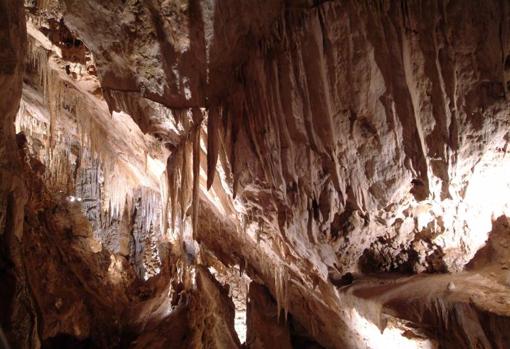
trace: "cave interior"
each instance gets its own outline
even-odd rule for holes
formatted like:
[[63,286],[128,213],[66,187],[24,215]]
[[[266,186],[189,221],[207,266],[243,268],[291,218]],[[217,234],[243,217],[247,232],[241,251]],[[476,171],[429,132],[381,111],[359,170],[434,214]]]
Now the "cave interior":
[[389,349],[510,349],[510,27],[510,1],[501,0],[0,0],[0,349],[90,348],[151,349],[205,348],[210,349]]

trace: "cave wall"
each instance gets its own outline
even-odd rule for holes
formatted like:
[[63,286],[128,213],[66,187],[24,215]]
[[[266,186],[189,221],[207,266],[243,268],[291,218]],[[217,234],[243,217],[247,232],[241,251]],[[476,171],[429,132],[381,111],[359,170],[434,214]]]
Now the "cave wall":
[[26,31],[23,4],[19,1],[1,0],[0,5],[0,41],[3,48],[0,57],[0,92],[2,96],[0,103],[0,239],[0,279],[2,280],[0,325],[5,333],[13,339],[13,343],[22,347],[31,345],[31,338],[22,335],[14,331],[12,324],[16,322],[21,323],[24,329],[28,333],[37,331],[34,319],[35,309],[31,303],[25,283],[25,276],[16,272],[17,268],[21,268],[22,262],[19,257],[20,244],[23,234],[24,204],[26,200],[26,192],[22,176],[21,161],[17,148],[15,135],[14,122],[19,105],[22,89],[22,80],[24,65],[24,52],[26,44]]
[[[460,272],[484,242],[490,229],[492,216],[498,209],[500,192],[509,186],[504,176],[508,138],[507,59],[509,44],[508,4],[504,1],[403,1],[357,2],[257,1],[180,2],[140,1],[102,3],[92,1],[83,6],[67,0],[64,19],[83,39],[97,57],[99,77],[113,96],[107,99],[113,109],[124,109],[148,131],[164,135],[161,122],[151,122],[140,112],[145,104],[157,102],[172,110],[195,114],[198,107],[206,108],[205,118],[189,117],[194,126],[187,139],[177,144],[168,168],[183,169],[180,179],[169,177],[177,197],[170,206],[181,206],[181,213],[201,203],[196,237],[205,249],[211,249],[227,263],[244,264],[254,277],[261,278],[282,305],[298,317],[325,346],[358,345],[345,343],[343,315],[331,281],[350,271]],[[206,153],[198,147],[196,126],[207,122]],[[489,194],[480,196],[484,177],[498,182]],[[196,186],[191,177],[201,177],[199,198],[181,192]],[[227,199],[220,200],[226,216],[212,203],[211,197],[224,190]],[[113,26],[104,18],[127,18]],[[193,166],[199,162],[208,179]],[[327,325],[333,317],[336,327]],[[314,319],[307,318],[313,308]],[[205,190],[212,185],[214,194]]]
[[2,192],[1,229],[3,237],[8,239],[16,237],[21,238],[22,225],[20,219],[22,215],[23,195],[23,184],[16,172],[20,172],[21,163],[18,154],[15,135],[14,122],[21,98],[22,80],[24,65],[24,51],[26,43],[26,32],[23,7],[15,1],[1,1],[2,24],[1,38],[4,49],[1,56],[2,62],[1,79],[2,85],[2,106],[1,112],[2,118],[1,129],[1,148]]
[[[239,347],[233,329],[231,306],[223,295],[211,314],[200,306],[216,288],[202,285],[215,282],[198,269],[197,285],[193,285],[190,266],[204,261],[202,253],[212,253],[227,266],[235,265],[266,287],[276,303],[276,313],[290,318],[294,327],[306,332],[307,339],[328,348],[377,346],[367,338],[365,317],[378,324],[388,299],[367,297],[360,291],[346,302],[344,281],[361,272],[460,272],[487,240],[493,217],[510,212],[505,196],[510,193],[508,150],[508,93],[510,41],[510,7],[505,0],[469,1],[251,1],[49,0],[25,3],[29,16],[28,67],[18,125],[27,135],[28,149],[20,153],[33,164],[24,169],[15,143],[13,123],[17,103],[6,105],[2,142],[2,219],[8,250],[17,249],[12,227],[21,237],[24,200],[28,197],[26,220],[33,240],[21,245],[30,272],[24,272],[16,253],[5,252],[1,271],[20,289],[26,309],[13,314],[27,318],[16,322],[41,333],[22,338],[42,338],[48,347],[89,340],[105,345],[155,345]],[[425,294],[409,304],[409,313],[396,306],[387,311],[393,315],[423,325],[423,312],[432,307],[432,324],[457,315],[459,307],[475,318],[467,301],[444,303],[448,281],[440,279],[439,301],[431,305]],[[22,69],[23,43],[16,41],[8,46],[2,83],[15,102],[20,99]],[[74,195],[87,201],[83,204],[92,227],[77,213],[70,219],[59,217],[75,210],[59,200]],[[170,295],[199,287],[187,306],[168,305]],[[66,268],[47,263],[32,273],[47,248],[54,261],[71,259]],[[89,267],[107,284],[92,283],[89,290],[79,290]],[[12,26],[13,3],[4,1],[9,17],[7,44],[22,26]],[[120,305],[101,304],[101,298],[118,291]],[[43,291],[43,273],[54,290],[48,303]],[[495,320],[487,306],[488,318],[500,329],[505,327],[506,314]],[[58,290],[58,274],[72,279],[69,288]],[[111,339],[97,338],[98,328],[106,322]],[[67,241],[53,248],[48,244],[53,233]],[[449,342],[442,336],[433,339],[452,346],[463,342],[461,337]],[[159,273],[147,273],[146,264],[162,275],[144,283],[140,280]],[[45,165],[35,174],[32,156]],[[200,321],[204,337],[190,330]],[[47,193],[65,187],[61,199]],[[175,331],[177,338],[163,339],[165,333]],[[362,310],[359,299],[375,307]],[[161,256],[157,261],[149,258],[156,249]],[[19,172],[35,178],[20,181]],[[93,240],[106,246],[101,253]],[[472,323],[480,328],[482,316]],[[63,316],[58,309],[72,309]],[[445,314],[437,309],[448,304]],[[68,297],[69,304],[57,300]]]
[[204,266],[197,267],[195,277],[196,289],[190,292],[182,294],[174,311],[157,323],[147,326],[144,332],[132,344],[132,348],[195,348],[241,348],[241,344],[234,330],[234,305],[228,294],[226,286],[220,284]]
[[[218,157],[226,171],[227,187],[250,217],[274,238],[314,264],[324,279],[329,270],[356,271],[360,266],[377,270],[428,271],[461,270],[482,244],[484,235],[490,230],[490,209],[469,191],[469,178],[474,174],[479,177],[505,154],[508,122],[506,97],[508,73],[504,68],[508,52],[508,6],[504,1],[464,2],[328,2],[322,3],[262,1],[248,11],[246,2],[186,2],[178,3],[130,1],[127,7],[113,1],[107,5],[91,2],[81,7],[71,1],[66,2],[65,18],[70,27],[84,38],[97,58],[99,75],[106,90],[114,90],[115,98],[107,99],[112,107],[128,110],[145,129],[163,134],[161,123],[149,127],[139,107],[153,100],[173,109],[207,107],[209,186],[212,182]],[[112,27],[103,18],[128,18]],[[470,217],[478,213],[481,224]],[[112,76],[120,86],[111,87]],[[125,104],[127,98],[140,101]]]
[[[280,229],[284,241],[302,256],[342,271],[356,270],[358,261],[366,248],[378,255],[379,270],[411,269],[416,271],[440,269],[422,250],[435,250],[447,270],[461,270],[482,243],[473,237],[490,231],[490,214],[484,212],[474,221],[482,206],[491,204],[490,200],[469,197],[470,177],[503,160],[508,124],[507,102],[504,96],[506,74],[504,67],[508,43],[508,20],[500,14],[508,10],[504,2],[438,4],[383,2],[379,6],[360,3],[328,3],[306,11],[287,10],[273,25],[275,33],[258,45],[243,63],[241,80],[229,90],[226,105],[227,146],[233,173],[234,190],[254,212],[264,212],[260,220],[269,222],[264,230]],[[429,227],[422,221],[423,212],[443,221]],[[472,27],[482,26],[484,30],[464,30],[468,23]],[[327,272],[325,266],[316,262],[324,278]]]
[[[66,30],[63,23],[55,25],[55,7],[50,6],[41,15],[39,6],[56,4],[33,4],[25,9],[12,3],[1,3],[6,27],[1,30],[7,50],[2,78],[2,92],[5,86],[5,122],[2,126],[2,221],[0,277],[2,281],[1,328],[11,346],[18,348],[46,348],[89,347],[108,348],[132,346],[147,324],[160,321],[177,305],[170,302],[183,290],[182,282],[189,282],[189,272],[177,276],[177,263],[170,244],[163,238],[165,186],[160,177],[166,179],[165,167],[167,152],[152,136],[144,135],[128,114],[110,113],[94,76],[93,58],[72,34]],[[192,327],[199,322],[203,330],[192,339],[195,347],[224,347],[224,342],[236,348],[240,345],[234,330],[232,305],[217,282],[202,270],[193,285],[188,285],[185,290],[198,287],[190,297],[196,298],[186,316]],[[201,305],[218,301],[218,307],[205,309]],[[205,334],[214,329],[209,339]]]
[[[103,99],[94,72],[93,58],[85,47],[72,44],[77,41],[62,23],[55,28],[55,19],[37,23],[37,17],[29,15],[29,46],[26,53],[28,60],[24,75],[24,85],[21,107],[16,119],[17,132],[27,141],[27,155],[33,158],[31,168],[43,177],[44,185],[62,201],[68,201],[80,207],[90,223],[93,236],[99,249],[103,248],[129,261],[135,268],[139,277],[146,279],[158,273],[161,266],[158,250],[162,234],[162,191],[159,184],[160,169],[166,163],[165,150],[149,136],[145,137],[128,115],[119,114],[111,115]],[[72,58],[77,50],[88,59],[75,62]],[[124,135],[129,135],[129,142]]]
[[246,343],[248,348],[266,348],[272,346],[280,348],[292,348],[290,333],[289,329],[287,325],[287,320],[278,312],[280,311],[267,289],[263,286],[253,282],[250,286],[248,297],[249,300],[247,312],[247,339]]

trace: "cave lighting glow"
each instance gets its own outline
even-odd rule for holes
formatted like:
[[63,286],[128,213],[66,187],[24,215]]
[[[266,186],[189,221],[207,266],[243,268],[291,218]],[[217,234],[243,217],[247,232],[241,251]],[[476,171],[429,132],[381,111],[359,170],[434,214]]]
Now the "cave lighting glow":
[[121,258],[116,257],[113,253],[110,256],[110,264],[108,270],[109,275],[111,283],[117,284],[121,282],[122,280],[122,275],[123,267]]
[[82,200],[82,198],[73,196],[72,195],[67,197],[67,201],[72,203],[75,202],[81,202]]
[[456,204],[451,206],[455,207],[455,212],[451,208],[444,213],[453,219],[462,222],[467,228],[467,235],[464,241],[468,243],[470,251],[466,256],[473,257],[475,252],[485,245],[489,234],[492,229],[492,224],[495,219],[502,215],[510,216],[510,157],[496,153],[491,151],[486,153],[481,160],[475,167],[471,175],[468,180],[464,195]]
[[147,166],[147,170],[155,177],[153,178],[159,178],[162,176],[166,169],[166,161],[162,161],[161,159],[154,158],[148,154],[147,153],[147,158],[146,162]]
[[247,316],[246,311],[241,311],[236,309],[235,312],[235,321],[234,328],[237,334],[239,339],[242,344],[246,342],[247,329],[246,324],[247,319],[246,316]]
[[492,220],[502,215],[510,216],[510,157],[506,157],[498,161],[497,159],[494,163],[489,163],[482,166],[476,171],[470,179],[465,195],[464,202],[467,206],[468,215],[466,217],[466,221],[474,230],[487,232],[491,230],[492,226]]
[[464,166],[463,175],[452,176],[452,182],[450,186],[451,198],[440,200],[440,185],[433,186],[432,190],[433,194],[431,199],[416,203],[413,207],[418,230],[424,229],[430,224],[443,227],[444,231],[433,238],[433,242],[446,251],[450,262],[456,264],[451,271],[460,271],[479,249],[484,246],[492,229],[492,224],[495,219],[502,215],[510,216],[510,156],[505,156],[504,152],[488,151],[476,165],[471,162]]
[[354,329],[362,336],[362,340],[366,348],[375,349],[387,349],[391,348],[406,349],[437,349],[437,344],[426,338],[409,338],[404,335],[404,330],[399,328],[388,326],[382,331],[373,323],[368,320],[359,313],[356,308],[352,308],[350,314],[351,322]]

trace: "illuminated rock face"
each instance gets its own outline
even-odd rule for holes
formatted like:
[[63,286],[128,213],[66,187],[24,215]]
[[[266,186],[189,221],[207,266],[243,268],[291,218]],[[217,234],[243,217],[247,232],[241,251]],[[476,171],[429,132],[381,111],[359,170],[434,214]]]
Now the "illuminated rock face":
[[[505,62],[508,51],[506,5],[496,1],[482,5],[458,2],[402,5],[389,1],[373,4],[324,2],[313,6],[303,2],[262,1],[246,13],[245,2],[137,2],[100,4],[92,1],[81,7],[68,0],[65,19],[95,53],[100,77],[111,107],[126,110],[147,131],[162,134],[170,132],[162,123],[140,114],[149,99],[173,109],[208,107],[208,170],[212,173],[219,154],[224,154],[228,183],[253,221],[264,221],[262,229],[313,263],[325,279],[328,267],[354,271],[363,252],[379,270],[461,270],[485,240],[494,210],[501,212],[505,206],[495,193],[508,188],[504,164],[496,170],[492,164],[504,161],[508,121],[506,96],[508,73]],[[490,173],[495,195],[485,189],[485,171]],[[112,25],[104,18],[126,18]]]
[[[8,49],[1,55],[2,107],[0,234],[4,246],[0,271],[9,284],[5,306],[12,310],[1,320],[10,340],[22,347],[82,345],[105,347],[240,347],[234,332],[234,311],[229,296],[242,294],[243,282],[231,277],[234,265],[253,280],[248,304],[235,306],[247,311],[247,347],[269,347],[273,336],[281,347],[382,348],[396,345],[409,348],[508,347],[508,272],[507,257],[495,247],[482,249],[492,230],[505,245],[504,217],[492,224],[497,217],[510,214],[509,106],[510,56],[510,5],[505,1],[410,1],[156,0],[67,0],[25,1],[27,40],[20,5],[0,0],[1,37]],[[199,264],[217,269],[217,277],[235,289],[230,294]],[[395,273],[422,274],[408,279]],[[483,298],[496,293],[493,302]]]

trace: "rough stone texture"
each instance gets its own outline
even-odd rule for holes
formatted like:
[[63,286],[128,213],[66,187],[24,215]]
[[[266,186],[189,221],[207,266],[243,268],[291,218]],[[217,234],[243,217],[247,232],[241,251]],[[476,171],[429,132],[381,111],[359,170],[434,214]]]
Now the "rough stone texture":
[[183,294],[178,307],[168,317],[161,320],[155,328],[146,328],[144,333],[132,343],[132,348],[212,348],[227,348],[240,348],[239,340],[234,331],[234,303],[229,299],[227,290],[220,285],[205,268],[198,266],[196,276],[196,290]]
[[256,283],[251,283],[248,295],[249,299],[247,311],[247,337],[246,346],[249,348],[268,348],[272,347],[277,348],[292,348],[290,333],[287,324],[287,320],[279,313],[280,309],[277,308],[276,303],[268,291],[265,287]]
[[[69,204],[62,205],[54,196],[44,190],[44,184],[40,183],[41,179],[30,180],[28,187],[33,188],[35,192],[31,192],[31,199],[26,207],[23,249],[22,254],[24,266],[34,303],[37,304],[38,314],[36,318],[40,338],[43,346],[58,347],[66,340],[95,344],[101,347],[116,347],[120,341],[121,315],[129,301],[127,293],[129,282],[134,278],[127,268],[123,272],[115,270],[115,266],[107,252],[97,253],[91,229],[77,205]],[[118,264],[128,264],[125,260]]]
[[[266,284],[281,304],[308,326],[325,346],[347,345],[341,329],[328,326],[332,315],[316,310],[326,307],[339,314],[334,288],[329,282],[332,275],[361,270],[380,271],[460,271],[471,258],[489,233],[491,214],[505,208],[486,196],[480,199],[479,179],[492,172],[499,179],[504,168],[508,127],[505,62],[509,43],[508,5],[504,1],[476,2],[452,1],[427,3],[418,1],[338,2],[260,1],[255,6],[244,1],[190,1],[164,15],[175,3],[156,1],[131,1],[127,7],[115,2],[105,5],[90,0],[85,7],[66,1],[65,21],[85,40],[97,58],[99,76],[105,87],[116,91],[116,101],[123,100],[121,91],[160,103],[171,109],[207,107],[207,165],[202,160],[202,169],[207,171],[215,193],[202,193],[199,218],[198,241],[228,262],[244,264]],[[190,131],[182,151],[175,151],[173,167],[182,165],[181,180],[171,184],[178,193],[171,206],[180,205],[180,213],[197,206],[197,200],[182,193],[194,185],[189,177],[196,132]],[[136,106],[110,101],[114,109],[122,107],[137,120],[144,120]],[[116,17],[129,18],[126,31],[119,22],[110,30],[102,30]],[[227,215],[212,219],[214,212],[221,213],[213,201],[218,199]],[[228,241],[223,248],[211,235],[211,230]],[[217,160],[223,174],[211,181]],[[501,189],[508,187],[507,179],[500,180]],[[299,300],[308,299],[312,311]],[[113,75],[120,88],[112,86]],[[232,206],[228,197],[237,197]],[[310,320],[310,311],[319,319]],[[220,198],[224,189],[227,199]]]
[[[210,112],[208,123],[220,128],[232,189],[240,198],[248,215],[266,223],[262,230],[279,232],[273,238],[282,240],[303,257],[312,260],[324,279],[328,268],[353,269],[365,249],[377,249],[376,238],[386,239],[385,256],[381,268],[393,270],[409,261],[396,257],[406,250],[414,250],[420,258],[410,269],[435,268],[415,246],[422,240],[441,255],[447,270],[460,270],[483,243],[470,237],[490,225],[490,213],[482,212],[483,228],[471,221],[468,214],[480,210],[480,203],[469,201],[469,175],[479,173],[503,156],[508,126],[505,61],[508,45],[508,7],[505,2],[493,1],[485,4],[457,2],[410,3],[385,1],[379,3],[327,2],[307,8],[306,3],[262,1],[245,16],[245,2],[219,1],[213,7],[207,2],[174,3],[131,1],[128,7],[112,2],[108,6],[89,1],[84,8],[68,1],[65,19],[89,44],[97,59],[103,85],[108,86],[112,75],[119,81],[137,80],[132,89],[175,110],[183,107],[208,107]],[[444,218],[432,228],[419,219],[418,215],[446,216],[453,210],[469,212]],[[130,23],[120,23],[107,30],[100,30],[113,17],[129,18]],[[209,69],[209,86],[192,74]],[[189,79],[191,100],[186,104],[187,89],[175,89]],[[142,124],[136,107],[123,105]],[[135,61],[124,62],[111,56],[129,57]],[[214,157],[215,139],[209,142]],[[476,148],[468,146],[472,141],[479,144]],[[172,72],[162,66],[174,66]],[[137,20],[145,26],[134,26]],[[190,70],[190,64],[201,69]],[[202,102],[205,93],[209,102]]]
[[508,216],[499,216],[493,223],[492,229],[486,244],[483,248],[479,250],[475,256],[470,262],[467,267],[468,270],[477,270],[494,267],[506,270],[510,269],[510,250],[508,249],[510,246],[510,224]]
[[[26,54],[31,58],[26,72],[22,106],[17,118],[16,126],[26,139],[29,154],[35,158],[48,188],[60,194],[60,199],[75,202],[81,207],[92,226],[93,234],[99,249],[103,247],[111,253],[128,257],[135,268],[139,277],[146,279],[159,273],[160,264],[158,247],[162,231],[162,210],[158,168],[147,168],[153,164],[163,167],[166,160],[164,148],[156,145],[153,138],[144,136],[134,123],[127,116],[119,115],[111,116],[108,112],[104,101],[97,92],[99,85],[91,71],[93,66],[85,61],[73,63],[70,52],[77,48],[74,44],[69,48],[65,43],[78,41],[66,30],[55,33],[49,30],[48,37],[58,36],[51,42],[42,35],[49,29],[43,26],[36,28],[31,20],[29,24],[29,50]],[[87,49],[79,45],[83,56],[89,56]],[[129,134],[130,142],[122,137]]]
[[[0,0],[0,44],[2,48],[0,55],[0,128],[0,278],[2,285],[0,292],[0,326],[11,340],[13,345],[21,347],[37,346],[37,339],[30,335],[37,332],[36,324],[34,318],[35,309],[30,300],[29,291],[26,286],[25,275],[17,272],[22,265],[22,261],[19,257],[20,244],[23,234],[24,204],[26,200],[26,194],[22,174],[22,163],[17,148],[15,135],[14,122],[19,105],[22,91],[22,81],[24,66],[24,57],[26,42],[26,29],[22,3],[18,1]],[[15,330],[13,323],[18,323],[23,328],[24,334]]]
[[[267,288],[276,302],[276,312],[290,318],[292,346],[337,348],[508,346],[504,333],[508,330],[506,256],[491,243],[468,264],[488,238],[494,218],[510,214],[509,150],[510,6],[506,0],[402,1],[212,0],[50,0],[25,3],[29,16],[28,67],[19,124],[28,142],[26,174],[41,175],[41,185],[29,184],[28,217],[31,231],[43,223],[50,227],[34,233],[35,241],[25,244],[38,257],[53,233],[64,234],[67,226],[86,224],[79,216],[58,227],[59,210],[43,220],[37,212],[61,206],[64,198],[78,192],[92,226],[80,239],[94,238],[107,248],[89,260],[87,249],[78,248],[76,265],[97,270],[93,282],[104,279],[103,259],[109,255],[108,271],[117,281],[116,292],[137,294],[113,346],[240,347],[233,330],[233,308],[226,295],[201,266],[216,258],[227,268],[236,267]],[[63,333],[52,346],[84,340],[97,341],[94,330],[101,322],[93,320],[82,336],[71,324],[88,323],[95,305],[80,306],[76,291],[71,288],[69,317],[60,317],[35,287],[27,300],[26,321],[16,320],[17,334],[25,340],[49,339]],[[1,225],[22,234],[23,181],[2,193],[2,213]],[[6,182],[9,188],[18,169],[10,108],[0,150],[14,165]],[[61,254],[73,255],[73,244],[57,244],[44,268],[53,284],[59,279],[49,270]],[[18,101],[22,69],[17,65],[7,84],[18,84],[13,93]],[[504,217],[493,231],[494,240],[504,242]],[[65,197],[44,199],[43,188],[62,190]],[[14,260],[14,278],[33,277]],[[405,278],[394,273],[453,273]],[[103,295],[111,286],[93,283],[94,294]],[[473,302],[469,299],[494,292],[498,297]],[[43,314],[34,315],[32,302],[45,305]],[[115,308],[105,308],[104,318],[117,316]],[[40,319],[39,333],[27,335]],[[393,272],[369,277],[359,274]],[[17,13],[11,7],[1,13]],[[476,269],[464,273],[466,265]],[[453,327],[455,336],[445,335]],[[296,332],[306,333],[299,341]]]
[[[159,177],[164,170],[165,152],[151,137],[145,137],[128,116],[109,114],[92,75],[89,62],[76,59],[70,52],[77,46],[68,47],[69,31],[62,39],[51,30],[46,31],[44,17],[40,28],[36,26],[38,17],[30,14],[27,26],[30,36],[28,48],[25,39],[25,25],[22,7],[2,2],[2,42],[6,48],[1,79],[3,95],[9,103],[2,104],[1,182],[1,224],[0,276],[2,281],[1,296],[1,328],[13,348],[48,348],[87,347],[108,348],[125,347],[139,332],[138,323],[150,322],[173,309],[168,299],[174,293],[169,280],[178,280],[170,247],[163,242],[161,220],[163,210]],[[226,341],[234,347],[240,346],[229,321],[210,341],[221,339],[227,327],[231,332]],[[196,293],[212,293],[211,297],[221,297],[211,289],[212,280],[201,274],[199,283],[204,289]],[[193,321],[201,321],[203,312],[193,308],[190,317]],[[25,76],[22,105],[19,112],[23,72]],[[228,303],[220,303],[216,313],[225,312]],[[23,63],[24,55],[29,59],[25,72]],[[14,120],[17,112],[16,127],[20,133],[16,137]],[[216,311],[207,316],[214,318]],[[124,317],[125,313],[137,316]],[[216,347],[226,347],[220,342]]]
[[0,128],[0,166],[1,181],[0,230],[3,239],[22,238],[23,192],[23,184],[19,174],[21,170],[21,163],[17,149],[15,135],[14,122],[19,106],[21,96],[24,65],[24,57],[26,41],[26,31],[23,11],[23,7],[15,1],[4,0],[0,3],[1,9],[1,20],[0,43],[3,48],[0,58],[1,70],[0,78],[2,93],[2,102],[0,106],[1,123]]
[[[469,190],[467,176],[502,159],[508,130],[508,105],[504,95],[504,58],[508,36],[503,36],[508,27],[507,17],[495,16],[506,9],[503,2],[487,3],[480,7],[462,2],[436,5],[415,3],[400,6],[400,2],[381,2],[380,7],[344,2],[326,4],[304,13],[289,12],[276,24],[277,33],[245,63],[244,76],[246,82],[238,86],[240,92],[229,102],[234,133],[231,145],[234,188],[250,207],[263,213],[268,224],[267,230],[276,225],[282,233],[282,239],[302,257],[311,259],[325,278],[326,268],[353,269],[362,252],[379,236],[397,241],[395,249],[399,251],[414,240],[428,240],[442,250],[444,262],[450,270],[459,270],[471,258],[478,247],[470,235],[486,233],[460,213],[451,219],[442,209],[474,212],[459,202]],[[444,221],[429,230],[425,223],[399,229],[399,221],[420,220],[421,211],[439,210]],[[462,28],[469,20],[477,21],[484,29],[470,33]],[[474,52],[485,52],[469,60],[464,57]],[[409,193],[415,190],[419,203],[415,202]],[[476,149],[467,145],[476,140],[479,145]],[[490,215],[478,218],[490,224]],[[478,103],[468,97],[477,95]],[[475,123],[477,117],[484,122]]]

